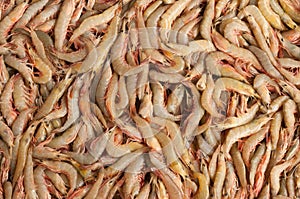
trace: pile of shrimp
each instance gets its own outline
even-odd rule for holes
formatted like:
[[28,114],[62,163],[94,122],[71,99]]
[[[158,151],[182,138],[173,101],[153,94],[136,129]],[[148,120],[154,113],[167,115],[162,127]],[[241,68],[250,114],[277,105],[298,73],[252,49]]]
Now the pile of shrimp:
[[152,199],[265,198],[300,198],[300,129],[298,125],[300,112],[300,3],[296,0],[47,0],[1,0],[0,12],[0,199],[21,198],[33,199],[68,198],[107,199],[111,198],[133,199]]

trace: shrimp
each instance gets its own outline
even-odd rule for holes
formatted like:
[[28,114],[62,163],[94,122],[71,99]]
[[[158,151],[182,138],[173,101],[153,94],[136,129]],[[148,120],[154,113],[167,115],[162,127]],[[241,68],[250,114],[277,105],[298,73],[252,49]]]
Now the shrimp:
[[[158,39],[156,38],[160,37],[158,35],[157,28],[160,18],[163,14],[169,7],[169,5],[165,5],[158,8],[149,16],[146,22],[146,25],[147,29],[151,44],[151,47],[156,49],[158,48],[160,44],[158,43]],[[172,35],[172,32],[171,33]]]
[[16,109],[20,112],[28,108],[31,102],[28,100],[30,100],[29,97],[28,89],[25,85],[23,79],[19,74],[15,82],[13,93],[14,105]]
[[226,157],[229,158],[229,153],[230,149],[234,143],[238,141],[239,139],[252,135],[252,134],[257,132],[260,128],[268,122],[269,122],[271,118],[267,116],[261,116],[261,117],[254,120],[244,125],[230,129],[226,137],[224,144],[222,145],[223,151],[224,152]]
[[18,5],[6,16],[0,21],[0,44],[4,44],[7,43],[8,32],[10,31],[10,30],[19,19],[20,19],[27,8],[28,7],[28,3],[26,2],[22,2],[22,3]]
[[185,90],[182,84],[177,85],[175,88],[169,96],[167,102],[166,107],[167,105],[167,109],[170,113],[175,114],[177,113],[179,109],[182,102],[184,96],[184,92]]
[[280,185],[280,175],[283,171],[288,169],[291,165],[292,161],[290,160],[291,161],[286,161],[273,167],[270,174],[270,179],[271,191],[272,195],[277,195],[278,191],[279,193]]
[[258,70],[262,71],[262,67],[256,57],[249,51],[243,48],[238,47],[232,44],[227,40],[219,33],[214,29],[213,28],[211,36],[214,43],[219,50],[224,52],[230,55],[235,58],[237,58],[246,62],[253,64],[254,67]]
[[224,36],[225,38],[234,44],[238,46],[240,46],[240,43],[238,39],[241,35],[242,34],[247,34],[251,33],[251,31],[245,22],[244,22],[237,18],[232,18],[234,19],[229,19],[230,21],[224,25],[224,30],[223,28]]
[[206,87],[202,94],[201,99],[201,104],[206,111],[213,117],[220,117],[222,116],[219,112],[218,114],[217,108],[213,100],[212,99],[214,88],[214,83],[213,79],[211,75],[207,75]]
[[26,197],[31,198],[37,198],[37,194],[35,188],[34,178],[33,163],[32,154],[32,150],[31,146],[28,150],[28,153],[26,162],[24,172],[24,185],[25,189]]
[[244,188],[247,186],[246,171],[246,167],[241,154],[239,150],[238,149],[237,144],[234,144],[230,151],[231,156],[232,158],[233,164],[237,172],[237,174],[241,187]]
[[201,104],[200,103],[200,95],[195,85],[190,82],[184,82],[184,85],[188,88],[191,95],[191,100],[192,100],[191,104],[191,108],[192,112],[188,115],[183,124],[183,135],[186,140],[190,140],[192,136],[193,133],[197,127],[205,112]]
[[263,0],[258,0],[258,7],[262,14],[271,25],[275,28],[281,31],[286,29],[280,18],[280,16],[273,11],[270,4],[270,0],[265,1]]
[[218,106],[222,106],[222,102],[220,100],[221,92],[225,90],[229,90],[237,92],[244,95],[258,97],[259,99],[259,96],[255,91],[251,85],[243,83],[237,80],[231,78],[227,78],[223,77],[225,78],[219,78],[215,83],[215,87],[213,93],[213,98],[216,103]]
[[97,196],[102,183],[103,183],[104,174],[103,170],[99,170],[101,171],[99,172],[96,180],[85,196],[86,199],[89,199],[96,198],[96,196]]
[[177,1],[169,7],[165,13],[161,16],[161,20],[159,22],[160,27],[162,28],[162,32],[161,37],[162,41],[168,41],[168,38],[167,33],[171,30],[171,26],[173,22],[182,12],[185,8],[190,2],[192,0],[181,0]]
[[124,189],[124,193],[125,197],[127,197],[131,195],[129,194],[133,195],[134,189],[135,189],[134,184],[133,182],[138,180],[139,179],[139,175],[142,174],[142,169],[144,165],[144,160],[143,156],[139,156],[134,162],[130,163],[128,167],[126,169],[124,175],[125,180]]
[[112,65],[115,72],[119,75],[124,75],[126,76],[136,74],[140,72],[144,69],[144,66],[148,64],[147,62],[149,61],[145,60],[138,66],[132,66],[125,61],[125,55],[127,50],[126,48],[128,41],[128,34],[122,32],[118,37],[113,45],[111,50],[112,54],[111,55]]
[[270,60],[267,54],[262,50],[254,46],[249,46],[248,48],[257,58],[260,62],[265,71],[267,71],[269,75],[270,75],[275,78],[280,79],[281,79],[282,81],[283,77],[278,70],[274,67],[270,61]]
[[273,117],[273,120],[271,121],[270,134],[272,149],[273,150],[275,150],[276,149],[279,138],[280,131],[282,120],[283,122],[283,116],[281,111],[276,113],[275,113]]
[[213,197],[220,199],[222,198],[222,191],[221,191],[225,180],[226,172],[226,165],[225,158],[223,153],[220,153],[218,156],[218,164],[215,176],[213,185],[213,189],[212,193]]
[[[277,32],[277,36],[279,40],[283,46],[283,47],[288,53],[289,54],[297,59],[300,59],[300,47],[296,46],[298,45],[293,44],[282,36],[279,32]],[[279,67],[278,69],[280,69]]]
[[79,26],[79,27],[74,30],[72,35],[69,41],[70,43],[74,42],[76,38],[77,38],[85,32],[90,29],[99,25],[107,23],[112,20],[115,15],[117,10],[120,9],[120,5],[119,4],[115,4],[117,5],[112,6],[104,11],[104,12],[98,15],[94,15],[83,20],[83,21]]
[[59,11],[61,4],[58,2],[56,2],[48,6],[41,12],[32,19],[31,20],[28,24],[28,28],[29,27],[33,29],[47,21],[50,17],[54,16]]
[[154,82],[156,83],[152,83],[151,86],[153,93],[153,111],[154,115],[157,115],[163,118],[168,119],[175,121],[176,121],[180,120],[181,116],[178,116],[170,114],[166,109],[164,103],[164,91],[165,93],[164,87],[158,82]]
[[50,66],[40,58],[32,48],[28,45],[28,52],[30,56],[34,63],[34,67],[40,72],[37,72],[38,76],[34,76],[32,77],[34,82],[41,84],[44,84],[51,80],[52,76],[52,73],[51,66]]
[[139,109],[139,113],[144,119],[147,118],[147,119],[152,117],[153,115],[153,111],[152,96],[152,92],[150,88],[150,86],[151,85],[147,84],[144,96],[143,96]]
[[157,9],[161,6],[162,2],[163,1],[159,0],[154,2],[149,6],[147,8],[147,10],[146,8],[143,14],[143,19],[146,21],[151,14]]
[[245,142],[242,149],[242,157],[247,167],[250,168],[250,157],[251,153],[259,143],[260,142],[265,138],[270,128],[270,124],[268,122],[268,124],[256,133],[249,137]]
[[74,192],[75,189],[77,185],[76,184],[77,179],[78,177],[77,170],[71,165],[65,162],[56,161],[50,160],[36,160],[40,163],[39,164],[53,171],[54,172],[62,173],[66,175],[69,181],[70,188],[68,192],[68,196],[69,195]]
[[51,197],[49,192],[47,188],[46,182],[44,178],[45,175],[44,170],[46,169],[41,166],[37,166],[34,170],[34,181],[36,185],[36,187],[38,198],[45,199],[50,199]]
[[131,153],[125,155],[118,160],[113,164],[108,167],[105,173],[106,178],[107,177],[111,177],[119,173],[119,172],[124,170],[130,163],[134,161],[145,152],[148,150],[145,146],[144,148],[138,149],[135,151]]
[[46,146],[50,147],[54,149],[64,148],[67,147],[68,144],[74,141],[78,133],[78,132],[82,125],[82,122],[78,122],[80,123],[76,123],[62,134],[59,136],[52,139],[51,140]]
[[39,121],[36,121],[32,123],[22,135],[18,149],[17,160],[16,168],[15,169],[13,178],[12,182],[13,186],[17,183],[17,181],[22,175],[24,167],[25,167],[27,156],[29,145],[33,136],[34,132],[36,129],[39,123]]
[[271,144],[269,140],[266,145],[266,151],[261,160],[257,168],[256,174],[255,177],[254,190],[253,190],[255,197],[257,197],[263,186],[265,175],[266,170],[270,160],[271,152]]
[[49,0],[43,0],[35,2],[28,6],[28,7],[24,13],[14,26],[13,29],[14,30],[18,28],[22,28],[27,25],[28,22],[47,4]]
[[181,162],[177,160],[178,158],[175,152],[174,147],[172,143],[172,141],[168,136],[161,132],[160,132],[155,135],[155,136],[158,140],[160,143],[162,147],[162,151],[166,158],[166,162],[174,172],[180,175],[185,178],[186,177],[188,176],[187,169],[183,166]]
[[170,33],[169,38],[169,42],[172,43],[176,43],[176,39],[178,32],[182,27],[183,26],[189,22],[194,19],[198,16],[200,12],[200,8],[195,8],[190,11],[186,13],[185,13],[180,17],[176,19],[172,25],[172,31]]
[[215,13],[215,0],[210,0],[212,1],[208,1],[203,15],[205,17],[201,20],[200,25],[200,35],[205,39],[211,41],[211,32],[212,24]]
[[299,10],[298,11],[299,7],[299,6],[297,7],[292,1],[288,0],[279,0],[280,3],[283,9],[295,22],[300,23]]
[[70,72],[72,71],[69,71],[63,80],[59,82],[58,83],[53,89],[47,98],[44,103],[38,110],[34,118],[35,119],[40,119],[50,113],[54,106],[62,96],[72,81],[73,79],[72,75],[70,78]]
[[254,88],[261,97],[262,102],[267,105],[269,105],[271,102],[271,97],[269,91],[270,90],[266,87],[270,86],[274,87],[277,92],[280,93],[280,90],[278,84],[268,76],[263,74],[260,74],[255,77],[253,85]]
[[11,126],[13,122],[14,122],[18,115],[14,108],[13,103],[13,93],[15,81],[17,80],[18,76],[12,76],[8,81],[5,86],[3,91],[0,97],[0,109],[3,117],[5,118],[8,125],[9,126]]
[[106,98],[106,109],[109,114],[112,121],[114,121],[117,117],[118,119],[119,113],[117,111],[115,100],[117,95],[118,87],[118,76],[115,72],[112,76],[112,77],[108,86],[108,88],[105,96]]
[[[255,19],[253,15],[249,14],[246,18],[249,23],[252,30],[254,36],[258,44],[261,48],[261,49],[265,51],[265,52],[268,56],[271,62],[274,66],[277,66],[278,64],[274,57],[275,56],[277,56],[278,49],[273,55],[272,49],[268,46],[268,38],[264,38],[262,29],[260,27],[258,21],[255,21],[258,19]],[[271,39],[272,32],[270,32],[270,37]]]
[[194,27],[198,24],[200,20],[199,18],[196,18],[192,20],[183,26],[179,31],[177,37],[177,41],[180,45],[181,44],[185,45],[189,43],[189,33],[192,29]]
[[12,131],[4,122],[0,120],[0,136],[4,142],[9,146],[7,147],[13,147],[14,135]]
[[132,118],[135,122],[138,129],[141,133],[142,137],[146,140],[146,144],[150,147],[157,151],[160,151],[162,148],[158,140],[154,135],[153,131],[149,123],[145,120],[139,116],[134,114],[133,116],[132,114]]
[[284,102],[283,107],[282,114],[283,112],[283,119],[286,126],[287,127],[288,141],[289,142],[293,139],[294,135],[296,118],[294,114],[297,113],[297,106],[295,102],[293,100],[289,99],[288,100]]
[[3,189],[4,193],[4,198],[12,198],[13,190],[13,189],[12,185],[10,181],[6,181],[5,183],[4,181],[3,187],[4,191]]
[[46,177],[47,177],[60,193],[65,194],[63,195],[67,194],[67,189],[64,181],[61,176],[57,173],[53,172],[50,170],[45,170]]
[[281,19],[289,28],[294,29],[298,26],[297,25],[288,14],[284,12],[284,11],[280,5],[278,1],[279,0],[270,0],[270,5],[271,7],[274,11],[275,12],[279,15]]

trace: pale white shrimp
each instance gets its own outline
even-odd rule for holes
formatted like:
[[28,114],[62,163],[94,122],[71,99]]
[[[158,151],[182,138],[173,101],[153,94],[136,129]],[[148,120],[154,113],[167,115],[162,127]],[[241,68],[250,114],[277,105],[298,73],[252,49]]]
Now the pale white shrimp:
[[245,142],[243,146],[242,152],[242,156],[245,163],[248,168],[250,168],[250,155],[251,153],[259,143],[260,142],[266,137],[266,135],[270,128],[270,124],[269,126],[268,124],[256,133],[250,136]]
[[215,15],[214,17],[216,21],[221,15],[223,11],[224,12],[225,9],[227,5],[230,1],[228,0],[220,0],[216,3],[215,10]]
[[280,131],[282,120],[283,122],[283,116],[281,111],[276,113],[275,113],[273,117],[273,120],[271,121],[270,134],[272,149],[273,150],[275,150],[276,149],[279,138]]
[[214,88],[214,81],[211,75],[209,75],[207,76],[206,87],[203,92],[201,98],[201,104],[206,111],[213,117],[220,117],[223,116],[219,113],[218,112],[216,105],[212,99]]
[[146,8],[143,14],[143,19],[146,21],[151,14],[157,9],[160,7],[163,2],[160,0],[153,2],[151,5]]
[[22,16],[14,26],[13,30],[14,29],[21,28],[26,26],[29,21],[47,4],[49,0],[43,0],[35,2],[28,6],[28,7]]
[[176,19],[172,25],[172,31],[170,33],[169,38],[169,42],[172,43],[176,43],[176,37],[180,28],[190,21],[194,19],[198,16],[200,12],[200,8],[196,8],[192,10],[186,13],[185,13],[180,17]]
[[153,111],[154,115],[160,116],[160,117],[176,121],[180,120],[181,116],[177,116],[169,113],[165,107],[164,102],[164,93],[165,91],[163,86],[158,82],[154,83],[152,83],[151,86],[153,94]]
[[255,179],[255,175],[257,170],[258,165],[264,154],[266,149],[266,147],[265,143],[262,143],[262,144],[258,146],[258,147],[254,153],[253,157],[252,157],[250,162],[249,177],[249,181],[252,186],[254,186]]
[[[242,75],[237,72],[231,65],[234,65],[234,58],[233,58],[225,53],[218,51],[212,51],[214,52],[210,52],[205,59],[205,62],[206,68],[212,75],[228,77],[235,79],[240,81],[247,82],[247,79]],[[223,62],[226,62],[230,64],[226,64]]]
[[208,1],[203,15],[204,16],[200,23],[200,34],[202,37],[203,38],[210,41],[212,40],[211,37],[211,31],[213,20],[215,13],[215,0],[210,0],[212,1]]
[[0,136],[4,142],[9,146],[7,147],[13,147],[13,143],[14,135],[12,131],[4,122],[0,120]]
[[189,34],[193,27],[194,27],[199,24],[200,19],[198,18],[196,18],[192,20],[186,24],[178,31],[177,40],[178,43],[181,44],[185,45],[189,43]]
[[266,52],[262,50],[257,47],[253,46],[249,46],[248,48],[257,58],[260,62],[265,71],[270,75],[275,78],[280,79],[281,79],[282,81],[283,77],[278,70],[271,62]]
[[68,73],[63,80],[58,83],[53,89],[47,98],[44,103],[38,110],[34,118],[35,119],[39,119],[47,115],[52,110],[54,106],[62,96],[67,88],[69,86],[73,79],[73,77],[70,77],[69,71]]
[[41,12],[30,21],[28,25],[29,27],[34,29],[36,27],[42,24],[48,20],[51,17],[57,13],[58,13],[59,10],[61,5],[60,3],[55,3],[53,4],[48,6]]
[[270,5],[271,7],[274,11],[275,12],[279,15],[281,19],[289,28],[294,29],[298,26],[297,25],[291,18],[288,14],[284,12],[284,11],[280,5],[278,1],[279,0],[270,0]]
[[222,105],[222,101],[220,100],[221,92],[225,90],[229,90],[234,91],[247,96],[252,96],[260,98],[259,97],[259,96],[255,91],[252,86],[248,85],[250,84],[243,83],[237,80],[231,78],[227,78],[223,77],[225,78],[220,78],[215,82],[215,86],[213,94],[213,98],[217,105],[221,107]]
[[122,32],[118,37],[113,45],[111,50],[112,54],[111,55],[112,65],[115,72],[119,75],[124,75],[126,76],[136,74],[140,72],[144,69],[144,66],[148,64],[148,60],[144,60],[139,66],[133,66],[127,63],[125,59],[125,56],[127,49],[126,47],[128,43],[128,34]]
[[55,27],[56,19],[51,19],[47,21],[40,25],[35,28],[35,30],[43,31],[43,32],[47,33],[49,32]]
[[66,193],[67,195],[67,189],[64,181],[61,176],[57,173],[54,172],[50,170],[45,170],[45,173],[47,177],[51,182],[58,190],[60,192],[65,195]]
[[108,167],[105,173],[106,178],[107,177],[110,177],[115,175],[121,171],[123,171],[130,163],[134,161],[145,152],[148,150],[145,146],[144,148],[138,149],[135,151],[131,153],[125,155],[119,159],[113,164]]
[[268,76],[263,74],[260,74],[256,76],[253,83],[253,87],[261,97],[262,102],[266,104],[267,105],[271,103],[271,97],[269,91],[270,90],[266,87],[270,86],[274,87],[277,92],[280,93],[280,89],[278,84]]
[[6,55],[4,59],[5,63],[19,72],[24,78],[27,82],[28,83],[33,84],[32,73],[31,69],[28,67],[27,67],[26,63],[23,62],[19,59],[12,55]]
[[164,5],[166,6],[161,6],[154,11],[148,18],[146,22],[146,24],[150,40],[152,48],[158,49],[159,45],[160,45],[158,41],[158,34],[157,29],[158,23],[162,14],[169,8],[169,5]]
[[[268,38],[264,38],[262,29],[261,29],[257,20],[259,20],[254,18],[254,15],[249,14],[246,18],[249,23],[252,30],[254,36],[257,42],[261,49],[265,51],[265,52],[268,56],[271,62],[274,66],[277,66],[278,64],[274,57],[275,56],[277,56],[277,54],[274,55],[270,48],[269,49],[268,42]],[[270,32],[270,37],[271,39],[272,32]]]
[[257,59],[250,51],[243,48],[238,47],[233,44],[232,44],[227,40],[219,33],[214,29],[212,31],[212,39],[216,47],[217,48],[222,51],[230,55],[235,58],[237,58],[249,63],[253,64],[254,67],[258,70],[262,71],[262,68],[258,60]]
[[98,15],[95,15],[85,19],[79,26],[78,28],[74,30],[72,35],[69,41],[70,43],[74,42],[75,39],[88,30],[92,28],[102,24],[107,23],[112,20],[115,15],[116,11],[121,7],[119,6],[121,5],[117,4],[113,6],[112,6],[104,11],[104,12]]
[[300,23],[299,10],[298,11],[299,7],[300,6],[296,5],[300,3],[297,1],[283,0],[279,0],[280,4],[283,9],[296,23]]
[[8,36],[8,33],[10,30],[19,19],[20,19],[27,8],[28,7],[28,3],[26,2],[22,2],[22,3],[18,5],[6,16],[0,21],[0,44],[5,44]]
[[245,22],[244,22],[237,18],[232,18],[224,27],[224,31],[223,29],[224,35],[224,37],[234,44],[238,46],[240,46],[240,44],[238,40],[238,38],[241,34],[241,33],[245,34],[247,33],[251,33],[251,31]]
[[246,167],[242,157],[241,153],[238,148],[237,144],[234,144],[230,152],[234,166],[236,170],[239,181],[240,184],[242,188],[245,188],[247,186],[246,171]]
[[132,116],[132,118],[136,124],[136,125],[142,136],[144,138],[147,145],[157,151],[160,151],[162,148],[158,140],[154,135],[154,133],[150,125],[147,121],[136,114]]
[[167,102],[166,107],[167,105],[167,109],[170,113],[175,114],[177,113],[179,109],[184,96],[184,90],[185,90],[182,84],[177,85],[175,88],[169,96]]
[[167,11],[161,16],[161,20],[159,22],[160,27],[162,28],[161,33],[161,38],[164,42],[168,41],[168,37],[167,35],[171,29],[171,26],[174,21],[182,12],[191,0],[181,0],[177,1],[169,7]]
[[36,185],[36,187],[38,198],[45,199],[50,199],[51,197],[51,196],[47,188],[46,182],[44,177],[45,175],[44,170],[46,169],[41,166],[37,166],[34,170],[34,181]]
[[37,76],[33,75],[35,76],[32,77],[33,81],[39,84],[43,84],[49,82],[52,77],[52,73],[51,66],[50,66],[40,58],[34,50],[29,46],[28,47],[28,51],[29,55],[33,61],[34,63],[34,67],[38,70],[37,74],[39,75]]
[[55,42],[54,42],[56,50],[62,51],[62,49],[69,24],[72,16],[75,9],[75,4],[74,0],[66,0],[65,2],[64,0],[61,6],[59,15],[58,15],[56,23],[54,29],[54,34]]
[[226,164],[223,152],[218,155],[218,164],[214,180],[212,194],[214,199],[215,198],[221,199],[222,197],[222,188],[225,180],[226,172]]
[[200,95],[196,87],[193,83],[189,82],[183,82],[183,83],[189,91],[191,96],[191,108],[192,112],[188,115],[183,124],[183,134],[186,139],[187,140],[191,139],[191,137],[193,133],[197,127],[200,121],[204,115],[205,111],[202,106],[200,102]]
[[237,127],[230,129],[226,137],[224,144],[222,145],[223,151],[228,159],[229,157],[229,152],[232,145],[240,139],[251,135],[256,132],[271,119],[267,116],[263,116],[261,117],[256,119],[247,124]]
[[276,32],[277,34],[277,36],[279,40],[283,46],[284,48],[289,54],[297,59],[300,59],[300,47],[294,44],[293,44],[282,36],[280,32]]
[[289,99],[288,100],[284,102],[282,111],[283,115],[283,119],[287,129],[288,141],[289,142],[293,139],[294,135],[296,118],[294,114],[298,112],[297,109],[297,105],[293,100]]
[[2,115],[10,127],[17,117],[17,112],[14,108],[13,103],[13,96],[14,84],[18,77],[18,74],[17,76],[15,75],[10,78],[6,84],[0,97],[0,110]]

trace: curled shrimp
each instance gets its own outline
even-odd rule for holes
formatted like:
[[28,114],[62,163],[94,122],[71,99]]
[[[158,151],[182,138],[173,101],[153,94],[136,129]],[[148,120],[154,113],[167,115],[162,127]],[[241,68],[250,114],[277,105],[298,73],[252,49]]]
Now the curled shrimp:
[[222,106],[222,102],[220,100],[221,92],[224,90],[229,90],[237,92],[244,95],[258,97],[259,99],[259,96],[255,91],[252,86],[248,85],[250,84],[243,83],[237,80],[230,78],[220,78],[215,82],[215,86],[213,94],[213,98],[216,103],[218,106]]
[[255,133],[264,125],[271,119],[267,116],[263,116],[261,117],[256,119],[247,124],[237,127],[230,129],[227,135],[224,143],[222,146],[224,152],[227,158],[228,156],[229,158],[229,151],[233,144],[241,138],[246,137]]
[[279,85],[273,80],[269,78],[269,76],[262,74],[260,74],[255,77],[253,85],[254,88],[261,97],[262,102],[266,104],[267,105],[271,103],[271,98],[270,93],[268,87],[269,86],[270,86],[274,87],[277,92],[280,93]]

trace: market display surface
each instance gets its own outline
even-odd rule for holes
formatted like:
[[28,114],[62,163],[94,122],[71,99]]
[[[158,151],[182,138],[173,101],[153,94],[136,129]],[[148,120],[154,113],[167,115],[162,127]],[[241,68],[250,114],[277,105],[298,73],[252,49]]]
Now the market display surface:
[[63,198],[73,199],[86,198],[158,199],[259,198],[300,198],[300,148],[299,133],[300,87],[300,1],[293,0],[120,0],[0,0],[0,198],[36,199]]

